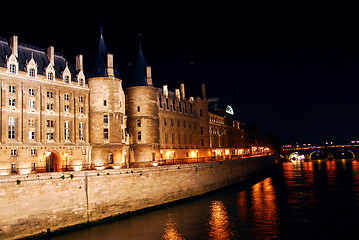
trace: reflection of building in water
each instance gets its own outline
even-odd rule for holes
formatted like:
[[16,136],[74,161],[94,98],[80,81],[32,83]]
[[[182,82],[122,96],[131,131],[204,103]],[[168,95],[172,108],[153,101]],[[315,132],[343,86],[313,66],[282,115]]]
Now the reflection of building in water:
[[210,215],[209,226],[209,235],[210,239],[214,239],[218,240],[223,239],[223,240],[227,239],[231,239],[234,237],[234,233],[231,228],[227,210],[222,201],[213,201],[211,205]]
[[271,178],[267,178],[267,179],[254,185],[250,193],[243,191],[238,196],[238,202],[239,216],[243,219],[243,223],[247,223],[249,225],[242,228],[248,228],[252,229],[251,231],[258,233],[262,232],[264,233],[269,232],[274,235],[279,234],[279,229],[278,220],[279,220],[276,196],[274,191],[272,183]]
[[176,228],[176,224],[172,216],[173,215],[169,215],[171,214],[167,215],[167,219],[165,231],[163,235],[162,236],[163,239],[168,240],[182,240],[184,239],[181,235],[177,230]]

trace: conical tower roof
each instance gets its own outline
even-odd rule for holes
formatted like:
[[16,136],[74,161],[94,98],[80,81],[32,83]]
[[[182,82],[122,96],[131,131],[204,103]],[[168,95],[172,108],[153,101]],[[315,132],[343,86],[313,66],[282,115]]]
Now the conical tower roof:
[[[101,35],[96,55],[88,72],[87,75],[88,78],[99,77],[107,77],[109,76],[107,70],[106,57],[108,53],[109,53],[106,45],[101,30]],[[114,66],[114,75],[116,78],[120,78],[116,68]]]
[[[143,53],[142,48],[140,43],[138,55],[135,68],[132,76],[131,83],[130,85],[133,86],[148,86],[148,84],[146,72],[146,68],[148,65]],[[155,84],[152,78],[152,86],[156,87]]]

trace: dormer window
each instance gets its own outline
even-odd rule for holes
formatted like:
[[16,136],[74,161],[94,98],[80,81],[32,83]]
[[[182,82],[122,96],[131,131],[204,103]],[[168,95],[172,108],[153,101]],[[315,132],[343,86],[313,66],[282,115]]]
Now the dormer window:
[[82,78],[80,78],[79,81],[79,85],[82,86],[83,86],[84,82]]
[[30,68],[29,71],[29,76],[31,77],[35,77],[35,69],[34,68]]
[[16,65],[14,64],[10,64],[10,70],[9,68],[10,73],[16,74]]
[[47,75],[47,79],[51,81],[53,81],[53,73],[52,72],[48,72]]
[[70,77],[68,75],[67,74],[64,79],[64,81],[67,85],[69,82]]
[[37,65],[33,58],[33,53],[31,54],[31,58],[30,60],[26,65],[27,70],[29,78],[30,77],[36,77],[37,75]]

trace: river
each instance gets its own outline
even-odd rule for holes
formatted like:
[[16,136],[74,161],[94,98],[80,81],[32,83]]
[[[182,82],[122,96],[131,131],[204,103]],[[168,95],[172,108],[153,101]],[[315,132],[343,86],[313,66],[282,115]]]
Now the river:
[[86,240],[107,240],[124,239],[128,240],[161,239],[256,239],[358,239],[359,221],[359,162],[355,160],[321,160],[319,161],[285,162],[277,169],[263,176],[206,195],[201,197],[108,223],[51,237],[51,240]]

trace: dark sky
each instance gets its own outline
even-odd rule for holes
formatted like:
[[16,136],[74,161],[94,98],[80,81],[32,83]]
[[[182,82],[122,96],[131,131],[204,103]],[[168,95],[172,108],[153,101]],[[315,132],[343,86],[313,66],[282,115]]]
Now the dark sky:
[[34,1],[0,1],[1,19],[0,36],[7,39],[14,34],[19,36],[19,41],[45,48],[52,45],[58,50],[63,51],[65,57],[74,65],[74,56],[80,53],[84,55],[85,66],[89,66],[98,44],[101,24],[105,41],[110,52],[114,54],[115,62],[125,86],[128,79],[129,64],[135,61],[138,49],[138,35],[142,33],[142,47],[148,63],[152,66],[153,79],[158,83],[168,84],[171,90],[190,77],[189,63],[193,58],[195,65],[195,75],[198,80],[207,83],[207,96],[218,97],[233,107],[236,117],[241,121],[259,124],[262,134],[270,132],[276,133],[283,142],[317,142],[332,141],[337,142],[359,140],[359,81],[359,39],[358,35],[359,23],[358,4],[354,5],[353,1],[326,0],[304,1],[237,0],[233,1],[168,1],[159,3],[155,1],[93,1],[72,1],[53,1],[53,5],[48,5],[48,1],[32,2]]

